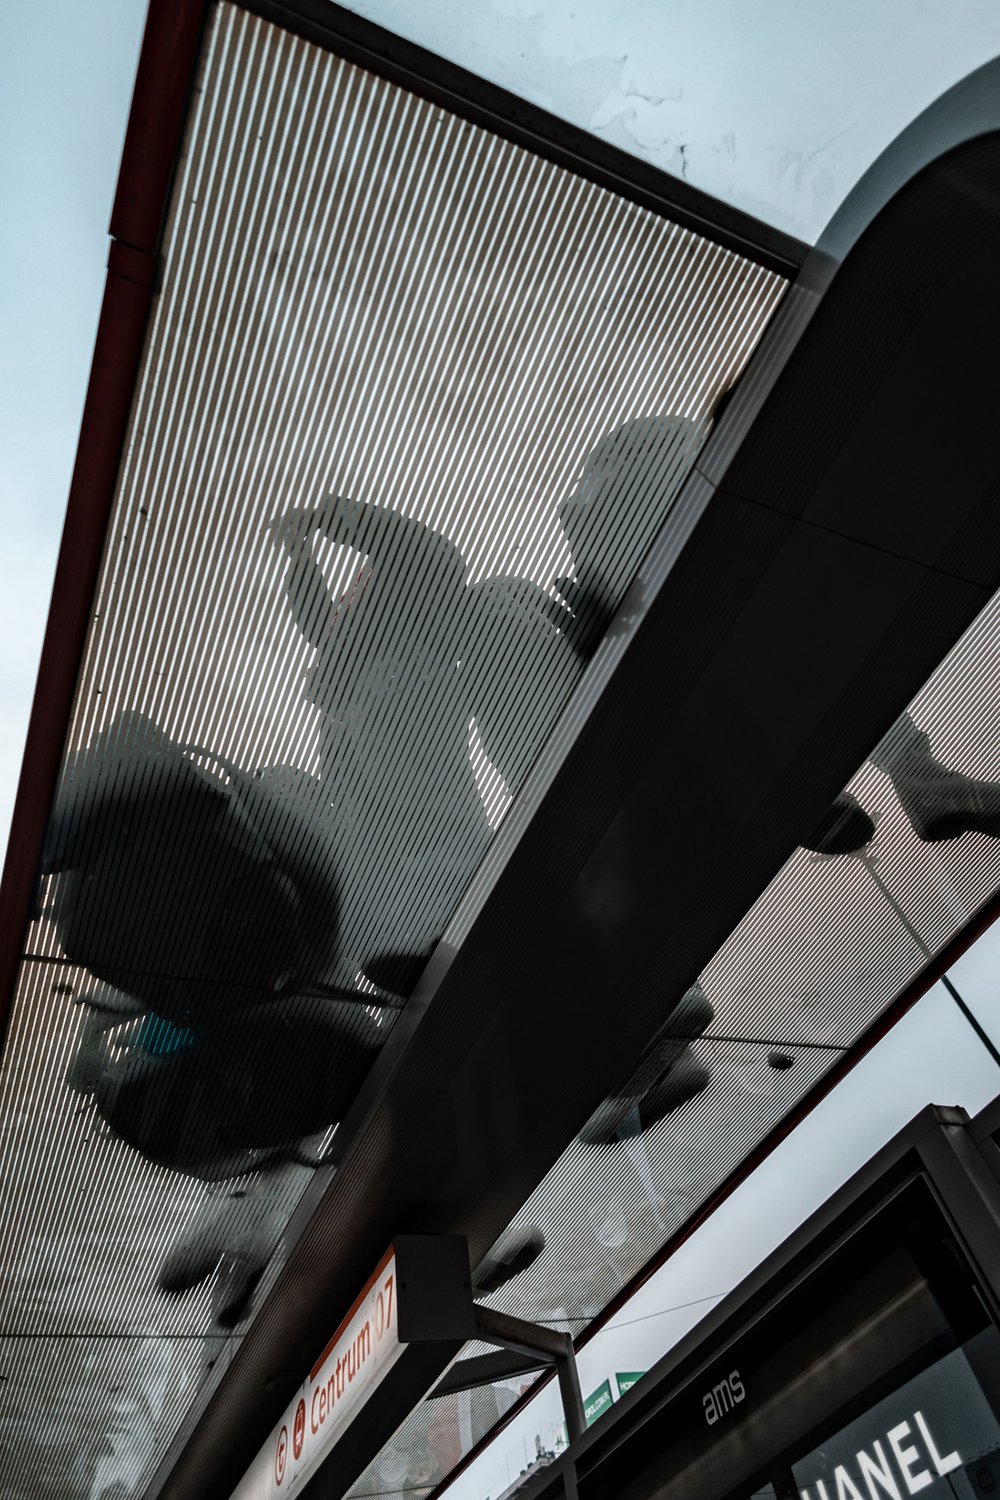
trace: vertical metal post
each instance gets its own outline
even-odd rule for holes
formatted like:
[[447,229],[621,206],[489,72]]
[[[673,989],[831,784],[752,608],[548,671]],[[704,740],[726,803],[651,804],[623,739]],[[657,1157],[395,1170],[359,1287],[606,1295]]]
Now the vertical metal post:
[[571,1444],[586,1431],[586,1422],[572,1338],[567,1334],[477,1304],[475,1311],[476,1332],[479,1338],[496,1346],[531,1355],[540,1355],[555,1365],[566,1423],[568,1440]]
[[918,1153],[940,1199],[979,1274],[984,1293],[993,1302],[994,1316],[1000,1316],[1000,1188],[970,1136],[965,1124],[943,1122],[918,1142]]
[[569,1443],[575,1442],[586,1430],[586,1420],[577,1366],[571,1344],[569,1355],[556,1358],[556,1367]]

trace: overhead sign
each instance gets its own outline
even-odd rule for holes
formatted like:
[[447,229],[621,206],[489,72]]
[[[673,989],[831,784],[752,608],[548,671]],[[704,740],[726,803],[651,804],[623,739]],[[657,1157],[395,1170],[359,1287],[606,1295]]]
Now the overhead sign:
[[[400,1236],[381,1259],[234,1492],[231,1500],[279,1500],[298,1492],[346,1434],[374,1394],[414,1344],[411,1383],[402,1369],[393,1381],[401,1388],[383,1402],[390,1431],[398,1424],[398,1401],[417,1403],[474,1330],[467,1253],[463,1242],[450,1237]],[[406,1260],[401,1288],[396,1259]],[[375,1435],[379,1424],[369,1421]]]
[[239,1485],[232,1500],[269,1500],[291,1493],[315,1469],[398,1358],[404,1347],[398,1338],[398,1287],[394,1249],[390,1247],[353,1304]]

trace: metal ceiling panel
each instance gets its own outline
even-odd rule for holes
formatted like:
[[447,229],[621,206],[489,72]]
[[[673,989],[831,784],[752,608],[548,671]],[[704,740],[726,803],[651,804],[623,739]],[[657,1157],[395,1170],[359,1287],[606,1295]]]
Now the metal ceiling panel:
[[[166,1450],[209,1367],[229,1358],[230,1332],[330,1138],[657,533],[709,427],[716,400],[737,378],[783,292],[782,278],[230,4],[212,11],[163,242],[163,265],[123,458],[0,1079],[2,1146],[6,1448],[0,1495],[20,1495],[29,1469],[35,1495],[136,1493]],[[41,1430],[35,1416],[59,1350],[59,1419]]]

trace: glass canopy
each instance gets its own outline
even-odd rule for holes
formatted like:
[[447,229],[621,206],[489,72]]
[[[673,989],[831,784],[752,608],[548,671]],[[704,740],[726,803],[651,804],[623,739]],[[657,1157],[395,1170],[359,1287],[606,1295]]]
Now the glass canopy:
[[[34,1500],[141,1495],[212,1371],[223,1368],[253,1317],[253,1291],[281,1260],[284,1231],[512,801],[571,698],[651,544],[674,524],[675,503],[723,395],[737,380],[785,290],[781,277],[231,4],[212,9],[166,228],[162,280],[143,363],[0,1075],[4,1354],[0,1500],[19,1498],[30,1470]],[[582,1329],[879,1014],[997,884],[1000,856],[989,788],[1000,756],[988,613],[851,786],[850,800],[792,861],[675,1009],[638,1070],[604,1103],[477,1273],[477,1291],[504,1304],[512,1265],[518,1312]],[[442,1419],[426,1408],[369,1481],[375,1491],[431,1488],[447,1471],[427,1433]],[[500,1414],[486,1392],[448,1451],[453,1459]],[[973,796],[978,822],[933,822]]]
[[223,1367],[247,1322],[254,1288],[458,900],[671,509],[724,391],[737,379],[785,289],[780,277],[227,3],[211,11],[165,235],[162,279],[143,362],[0,1077],[4,1365],[0,1496],[20,1497],[30,1471],[33,1500],[141,1494],[211,1370]]
[[1000,52],[1000,11],[987,0],[878,0],[839,0],[836,5],[803,5],[800,0],[775,0],[763,7],[735,0],[520,0],[447,0],[343,0],[349,9],[514,92],[578,127],[812,244],[856,182],[903,128],[950,86]]

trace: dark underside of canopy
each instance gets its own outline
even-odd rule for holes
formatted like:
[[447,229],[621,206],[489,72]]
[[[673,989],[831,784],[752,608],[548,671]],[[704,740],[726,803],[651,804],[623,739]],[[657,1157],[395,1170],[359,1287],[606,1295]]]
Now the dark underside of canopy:
[[[1000,215],[995,185],[1000,153],[995,137],[970,147],[915,180],[866,235],[835,280],[734,459],[716,472],[710,447],[689,484],[706,505],[688,543],[676,557],[652,560],[650,594],[616,664],[518,842],[503,850],[482,906],[457,951],[437,953],[346,1124],[339,1171],[303,1231],[276,1285],[161,1493],[201,1494],[233,1484],[282,1404],[265,1390],[270,1375],[308,1364],[316,1321],[333,1321],[377,1249],[396,1228],[467,1233],[474,1259],[487,1250],[614,1082],[624,1077],[660,1023],[665,996],[681,995],[990,597],[997,584],[997,459],[992,427],[989,368],[1000,316],[992,265]],[[976,715],[967,688],[955,687],[953,712]]]

